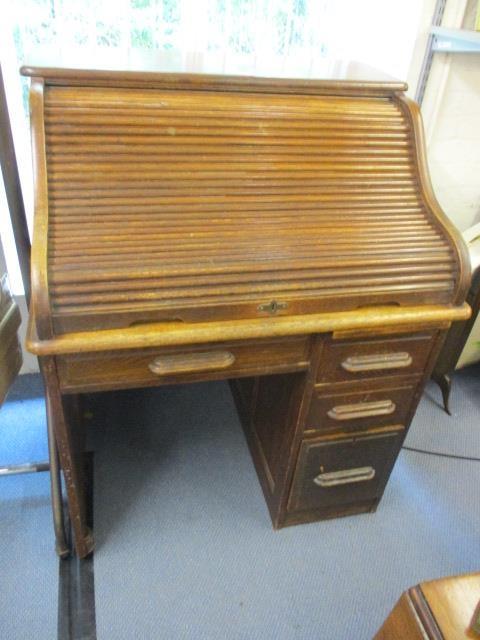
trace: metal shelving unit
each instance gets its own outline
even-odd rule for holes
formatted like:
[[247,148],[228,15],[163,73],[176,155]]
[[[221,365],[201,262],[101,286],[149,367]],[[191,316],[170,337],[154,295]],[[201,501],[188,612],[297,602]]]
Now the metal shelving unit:
[[480,32],[461,29],[451,29],[438,26],[432,26],[430,32],[433,36],[432,50],[436,52],[461,53],[480,53]]
[[480,32],[462,29],[454,29],[441,26],[447,0],[437,0],[430,30],[415,97],[416,102],[421,106],[432,64],[434,54],[439,52],[448,53],[480,53]]

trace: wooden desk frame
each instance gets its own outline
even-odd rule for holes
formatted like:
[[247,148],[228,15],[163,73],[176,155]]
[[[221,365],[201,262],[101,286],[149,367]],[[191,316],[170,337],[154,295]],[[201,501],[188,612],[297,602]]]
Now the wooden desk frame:
[[[429,376],[447,329],[452,321],[466,319],[469,315],[470,309],[465,305],[456,308],[446,309],[438,307],[395,310],[389,308],[371,310],[358,322],[358,315],[353,312],[308,318],[290,319],[279,318],[268,321],[241,321],[217,327],[207,325],[186,327],[182,325],[177,327],[160,325],[148,327],[137,327],[122,331],[114,330],[93,336],[89,332],[61,336],[46,343],[38,340],[35,334],[33,315],[29,325],[28,348],[39,356],[47,393],[48,419],[55,433],[67,491],[70,516],[75,537],[76,552],[82,559],[93,550],[93,536],[86,524],[85,515],[86,511],[82,459],[81,453],[83,445],[79,436],[82,432],[69,395],[62,394],[56,358],[63,355],[83,353],[100,353],[119,348],[123,351],[175,345],[179,347],[200,343],[213,344],[224,338],[243,341],[247,338],[284,338],[294,335],[315,335],[351,333],[363,335],[395,334],[435,328],[440,331],[411,408],[411,414],[408,423],[413,415],[425,382]],[[285,504],[279,509],[281,500],[285,503],[293,471],[293,460],[284,472],[286,480],[282,495],[272,504],[271,495],[272,480],[268,478],[259,449],[254,440],[255,436],[249,426],[238,387],[234,384],[233,389],[257,470],[269,503],[274,523],[279,526],[279,516],[285,513]],[[305,385],[303,381],[295,393],[301,394]],[[230,375],[226,372],[215,378],[228,379]],[[187,374],[175,382],[190,381]],[[302,415],[295,430],[301,432]],[[336,508],[331,515],[341,515]],[[208,373],[201,378],[208,379]],[[365,510],[360,504],[359,511]]]
[[[376,509],[426,382],[450,323],[468,318],[470,311],[464,301],[469,282],[468,254],[460,236],[441,210],[433,194],[427,170],[419,108],[401,94],[406,88],[402,83],[300,81],[176,74],[137,74],[26,68],[21,71],[32,78],[30,98],[35,182],[35,217],[32,253],[32,301],[27,348],[39,356],[46,385],[49,420],[53,425],[66,485],[77,554],[84,558],[93,548],[93,536],[86,526],[81,457],[81,430],[76,422],[74,394],[91,390],[114,389],[214,379],[233,379],[232,388],[275,527]],[[409,170],[414,176],[406,191],[417,199],[427,242],[443,245],[436,263],[425,256],[419,280],[431,283],[432,291],[413,285],[398,287],[395,294],[376,292],[369,295],[369,279],[355,298],[346,295],[300,296],[296,290],[286,294],[283,300],[239,300],[230,309],[223,305],[191,308],[181,321],[155,321],[154,312],[146,311],[140,322],[130,326],[135,310],[114,319],[126,326],[109,326],[108,314],[99,317],[100,326],[67,329],[83,320],[53,317],[49,278],[49,195],[47,149],[44,116],[44,92],[49,87],[155,90],[246,96],[296,96],[303,101],[314,96],[366,100],[377,98],[395,105],[396,120],[402,119],[409,152]],[[395,232],[389,240],[389,259],[396,264]],[[379,244],[392,229],[383,221]],[[341,267],[348,271],[350,263],[346,258]],[[365,216],[375,225],[375,213]],[[382,264],[370,259],[380,273]],[[334,270],[336,262],[330,258],[329,268]],[[363,178],[367,190],[372,183]]]

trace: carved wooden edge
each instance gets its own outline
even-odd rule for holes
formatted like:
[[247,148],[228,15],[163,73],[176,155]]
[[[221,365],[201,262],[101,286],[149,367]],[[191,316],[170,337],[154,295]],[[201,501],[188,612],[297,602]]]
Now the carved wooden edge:
[[428,167],[424,130],[419,106],[415,102],[404,95],[400,94],[396,97],[408,118],[411,125],[414,141],[415,159],[420,179],[420,186],[422,197],[428,212],[432,215],[432,219],[439,225],[446,234],[457,259],[458,269],[458,278],[453,304],[461,304],[465,299],[470,285],[471,277],[470,259],[466,244],[458,230],[443,211],[434,194]]
[[407,90],[407,84],[400,82],[358,81],[269,78],[250,76],[228,76],[211,74],[179,73],[163,73],[147,71],[88,70],[22,66],[20,71],[23,76],[42,77],[47,85],[115,86],[115,88],[159,88],[171,90],[229,91],[248,92],[261,92],[307,94],[313,95],[322,94],[349,95],[360,91],[368,95],[386,96]]
[[[363,329],[365,330],[345,330],[335,331],[332,335],[332,340],[358,339],[363,338],[380,337],[384,335],[390,336],[403,334],[418,331],[418,326],[413,325],[411,326],[404,324],[397,327],[377,327],[373,330]],[[446,322],[422,323],[421,331],[423,331],[443,329],[448,330],[452,324],[448,321]]]
[[410,588],[406,593],[410,603],[417,617],[428,640],[444,640],[444,637],[436,622],[432,612],[424,595],[421,589],[421,585],[417,585],[417,586]]
[[31,276],[32,292],[30,312],[35,314],[35,323],[39,338],[44,339],[52,338],[54,334],[52,323],[49,296],[47,263],[48,253],[48,195],[44,119],[44,83],[41,78],[33,77],[31,82],[30,93],[30,112],[32,139],[32,150],[34,185],[34,221],[31,263]]
[[397,328],[403,324],[410,325],[413,331],[416,325],[419,330],[426,324],[450,322],[468,319],[472,309],[466,304],[457,307],[434,305],[407,307],[382,307],[351,311],[270,318],[260,318],[239,320],[190,323],[175,322],[133,326],[128,328],[70,333],[43,340],[35,333],[35,321],[30,321],[27,335],[26,346],[29,351],[37,355],[54,355],[152,347],[175,346],[263,338],[281,338],[289,336],[331,332],[348,329],[371,329],[390,326]]

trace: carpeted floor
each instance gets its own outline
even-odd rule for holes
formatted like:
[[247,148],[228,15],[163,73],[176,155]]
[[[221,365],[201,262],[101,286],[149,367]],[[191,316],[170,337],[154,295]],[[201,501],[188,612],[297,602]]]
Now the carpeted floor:
[[[5,640],[56,639],[57,627],[58,561],[55,554],[51,523],[49,475],[45,473],[0,477],[0,639]],[[17,380],[0,412],[0,465],[47,460],[47,450],[43,388],[39,376],[25,375]]]
[[[93,415],[91,433],[95,451],[94,514],[97,545],[95,555],[95,593],[98,640],[144,638],[212,640],[370,639],[404,589],[422,580],[479,569],[480,463],[402,451],[377,513],[273,531],[227,385],[223,382],[104,395]],[[0,592],[0,637],[13,640],[33,637],[51,639],[56,637],[57,564],[54,556],[47,492],[48,479],[45,473],[32,476],[0,478],[0,564],[4,587]],[[429,385],[406,442],[410,447],[480,457],[478,419],[480,404],[480,367],[456,373],[452,399],[453,419],[439,408],[440,391],[433,385]],[[0,463],[45,457],[38,443],[43,439],[43,408],[34,385],[22,380],[0,413]],[[33,387],[33,399],[20,401],[28,396],[28,386]]]
[[[371,638],[403,590],[421,580],[478,569],[480,518],[480,463],[435,457],[408,451],[402,451],[378,513],[273,531],[226,383],[217,383],[126,393],[112,407],[106,429],[100,432],[96,447],[95,512],[97,543],[95,562],[98,637],[134,638],[139,632],[144,638],[249,639],[317,638],[330,640]],[[480,456],[480,442],[477,422],[480,405],[479,378],[465,371],[457,376],[452,404],[457,417],[449,418],[432,399],[440,396],[433,384],[428,390],[408,441],[409,446]]]

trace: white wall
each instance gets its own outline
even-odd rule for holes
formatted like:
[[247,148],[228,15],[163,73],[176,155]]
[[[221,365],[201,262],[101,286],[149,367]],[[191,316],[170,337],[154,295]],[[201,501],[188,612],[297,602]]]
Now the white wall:
[[[442,208],[452,221],[462,231],[480,220],[480,53],[452,54],[436,53],[423,107],[428,144],[428,157],[434,190]],[[477,0],[469,0],[463,18],[463,11],[457,12],[457,19],[460,24],[452,24],[456,17],[451,14],[465,3],[460,0],[450,0],[446,7],[451,11],[443,20],[443,26],[452,27],[461,26],[467,29],[473,29],[475,11]]]

